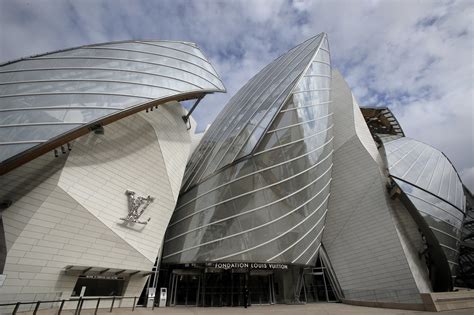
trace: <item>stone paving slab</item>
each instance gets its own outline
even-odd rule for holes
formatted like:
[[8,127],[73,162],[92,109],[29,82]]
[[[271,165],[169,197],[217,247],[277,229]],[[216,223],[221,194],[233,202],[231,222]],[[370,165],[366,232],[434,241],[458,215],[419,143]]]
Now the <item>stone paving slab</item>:
[[[348,305],[340,303],[319,303],[318,304],[292,305],[253,306],[246,309],[242,307],[216,307],[212,308],[198,307],[179,307],[155,308],[154,310],[141,308],[137,308],[133,311],[127,308],[115,309],[110,313],[105,309],[99,310],[97,314],[111,314],[150,315],[154,314],[159,315],[234,315],[268,315],[272,314],[283,315],[379,315],[420,315],[425,314],[458,315],[474,315],[474,308],[440,312],[439,313],[419,311],[378,308],[365,307]],[[52,310],[43,310],[36,313],[40,315],[58,314]],[[94,314],[94,310],[83,310],[80,315],[89,315]],[[73,311],[63,311],[62,314],[67,315],[73,314]],[[31,312],[27,312],[22,314],[31,314]]]

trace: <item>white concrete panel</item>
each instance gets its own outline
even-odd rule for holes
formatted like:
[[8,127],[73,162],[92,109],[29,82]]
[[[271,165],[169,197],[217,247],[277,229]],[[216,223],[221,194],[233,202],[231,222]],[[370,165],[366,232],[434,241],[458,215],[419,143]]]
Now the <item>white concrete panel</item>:
[[[38,159],[34,160],[20,168],[0,177],[0,195],[1,200],[8,200],[12,201],[13,206],[7,211],[2,212],[4,226],[6,237],[7,251],[9,251],[28,223],[45,200],[53,193],[60,175],[60,171],[66,160],[65,155],[55,159],[54,154],[47,154]],[[32,245],[36,244],[38,233],[31,231],[27,245]],[[12,211],[12,207],[17,210]]]
[[177,102],[172,102],[162,105],[155,109],[152,115],[140,112],[140,116],[146,119],[154,128],[160,147],[173,194],[175,200],[177,200],[188,157],[190,154],[192,143],[191,139],[196,129],[196,123],[191,116],[188,124],[185,124],[182,118],[188,112]]
[[407,259],[399,231],[396,227],[385,186],[386,179],[382,173],[382,160],[358,106],[349,88],[340,74],[334,70],[333,75],[333,99],[335,134],[335,146],[333,174],[326,227],[323,237],[323,242],[346,299],[407,303],[421,303],[419,291]]
[[[60,171],[65,156],[57,159],[49,155],[45,155],[27,164],[30,169],[37,168],[29,174],[25,174],[24,180],[29,182],[34,180],[37,174],[46,174],[50,170],[53,175],[41,182],[37,183],[36,187],[28,192],[23,190],[14,179],[21,173],[20,168],[5,176],[5,185],[3,191],[19,189],[25,196],[13,202],[12,206],[3,212],[3,219],[7,229],[15,224],[24,212],[25,204],[22,200],[33,194],[42,197],[40,202],[31,214],[28,221],[22,225],[19,235],[11,238],[11,233],[5,235],[10,245],[4,272],[7,276],[5,283],[0,289],[0,301],[19,301],[43,299],[68,298],[72,292],[77,279],[77,275],[66,274],[64,268],[69,265],[102,267],[107,268],[141,270],[151,270],[153,263],[128,244],[57,185]],[[143,277],[139,276],[139,281],[143,283]]]
[[355,137],[336,152],[334,156],[334,165],[328,216],[326,222],[326,229],[323,236],[323,242],[342,288],[348,299],[379,300],[397,302],[419,302],[418,291],[398,237],[393,219],[390,215],[385,194],[383,181],[378,170],[378,166],[371,158],[357,138]]
[[354,121],[355,131],[360,141],[364,146],[367,151],[370,155],[379,165],[383,164],[376,144],[372,136],[363,116],[359,105],[356,100],[352,94],[352,100],[354,117]]
[[[178,102],[156,111],[134,115],[118,121],[105,127],[105,135],[90,133],[73,142],[72,151],[55,158],[53,153],[44,155],[1,177],[0,198],[13,201],[12,206],[2,213],[8,249],[5,271],[7,279],[0,291],[0,301],[19,301],[43,299],[66,298],[72,293],[78,274],[65,273],[64,268],[69,265],[132,270],[151,270],[176,201],[176,197],[190,148],[190,135],[180,116],[184,111]],[[127,189],[133,190],[140,196],[152,195],[156,199],[147,209],[140,219],[145,220],[151,218],[147,225],[126,224],[120,219],[128,214]],[[147,277],[137,275],[131,277],[123,294],[134,296],[140,295]],[[169,176],[175,177],[172,181]]]
[[352,109],[352,94],[350,89],[338,70],[333,70],[332,72],[331,93],[334,124],[333,130],[334,134],[334,150],[336,150],[351,138],[355,134],[354,123],[354,112]]
[[[156,259],[158,248],[175,205],[176,199],[170,186],[170,181],[157,133],[152,125],[139,115],[135,115],[116,122],[105,127],[105,135],[91,133],[77,140],[69,156],[58,184],[70,195],[108,227],[152,262]],[[152,219],[146,225],[136,224],[126,224],[120,219],[128,214],[128,206],[126,190],[133,190],[140,196],[146,196],[150,195],[155,198],[144,213],[140,220]],[[180,130],[167,123],[168,133],[162,132],[162,137],[169,139],[169,143],[173,142],[172,133]],[[175,148],[181,143],[176,141],[174,148],[174,160],[186,159],[188,151],[180,152]],[[144,115],[153,115],[158,116],[162,113],[154,111]],[[166,122],[166,119],[156,119],[158,123]],[[178,167],[170,166],[176,170]],[[167,143],[168,148],[172,145]]]
[[422,238],[417,225],[405,207],[398,198],[395,200],[390,200],[391,209],[397,231],[406,257],[415,281],[420,292],[421,293],[427,293],[432,292],[428,271],[426,267],[426,263],[423,257],[424,256],[419,254],[425,249]]

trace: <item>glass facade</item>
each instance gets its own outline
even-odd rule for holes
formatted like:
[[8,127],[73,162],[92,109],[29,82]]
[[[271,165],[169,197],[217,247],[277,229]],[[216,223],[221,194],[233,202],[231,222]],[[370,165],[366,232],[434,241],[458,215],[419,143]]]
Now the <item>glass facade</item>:
[[451,274],[455,276],[458,263],[458,257],[461,240],[461,230],[464,214],[460,211],[448,203],[414,186],[400,180],[395,179],[396,183],[403,191],[421,215],[441,246],[451,270]]
[[22,152],[75,129],[130,108],[163,98],[196,91],[209,92],[226,91],[215,71],[196,45],[184,42],[150,41],[128,41],[87,46],[28,58],[5,64],[0,67],[0,162],[8,159]]
[[464,194],[461,180],[451,163],[443,153],[426,144],[409,138],[404,137],[384,144],[390,175],[401,179],[426,191],[446,201],[464,213],[465,205]]
[[[308,40],[281,56],[262,70],[247,83],[229,102],[216,119],[209,129],[194,153],[187,167],[183,188],[187,190],[194,185],[202,183],[204,179],[235,160],[250,153],[281,106],[294,87],[296,82],[313,59],[315,50],[319,47],[323,36],[321,34]],[[321,73],[330,76],[330,66],[321,63]]]
[[389,172],[394,180],[424,220],[441,248],[450,269],[452,276],[456,274],[458,257],[461,240],[462,226],[465,215],[465,197],[462,183],[455,169],[443,153],[426,144],[409,138],[404,137],[397,139],[383,138]]
[[329,48],[326,36],[321,34],[301,44],[279,58],[259,73],[233,97],[205,135],[189,162],[182,191],[165,237],[163,263],[177,263],[219,261],[246,261],[314,265],[321,242],[328,202],[332,163],[332,115],[330,95],[330,85],[331,81]]

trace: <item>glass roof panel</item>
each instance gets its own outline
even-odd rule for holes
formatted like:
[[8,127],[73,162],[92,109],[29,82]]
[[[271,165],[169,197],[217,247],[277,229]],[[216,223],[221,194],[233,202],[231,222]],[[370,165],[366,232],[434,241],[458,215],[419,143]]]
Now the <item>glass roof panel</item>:
[[462,202],[463,190],[450,189],[452,185],[462,185],[459,176],[450,161],[441,152],[430,146],[421,142],[405,137],[390,142],[384,143],[390,175],[394,176],[419,187],[447,201],[462,211],[466,211]]
[[0,162],[32,146],[24,143],[39,140],[45,142],[77,127],[91,123],[101,118],[128,108],[166,97],[198,91],[205,93],[225,91],[224,86],[212,66],[195,45],[181,42],[168,42],[152,41],[145,43],[127,41],[86,46],[31,57],[5,64],[0,66],[0,112],[2,116],[0,123],[0,144],[14,141],[18,144],[1,145],[9,148],[3,150]]

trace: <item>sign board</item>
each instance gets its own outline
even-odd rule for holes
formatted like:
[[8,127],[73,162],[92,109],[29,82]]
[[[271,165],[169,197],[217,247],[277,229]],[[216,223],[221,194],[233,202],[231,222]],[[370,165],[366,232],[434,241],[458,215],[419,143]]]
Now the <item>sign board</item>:
[[288,265],[284,264],[274,263],[247,263],[243,262],[237,263],[229,263],[223,262],[221,263],[217,262],[219,263],[214,263],[210,266],[217,269],[224,269],[243,268],[254,269],[275,270],[286,270],[288,269]]
[[166,307],[167,293],[167,288],[163,287],[160,290],[160,294],[159,307]]
[[156,293],[156,288],[148,288],[148,297],[150,298],[154,298]]

